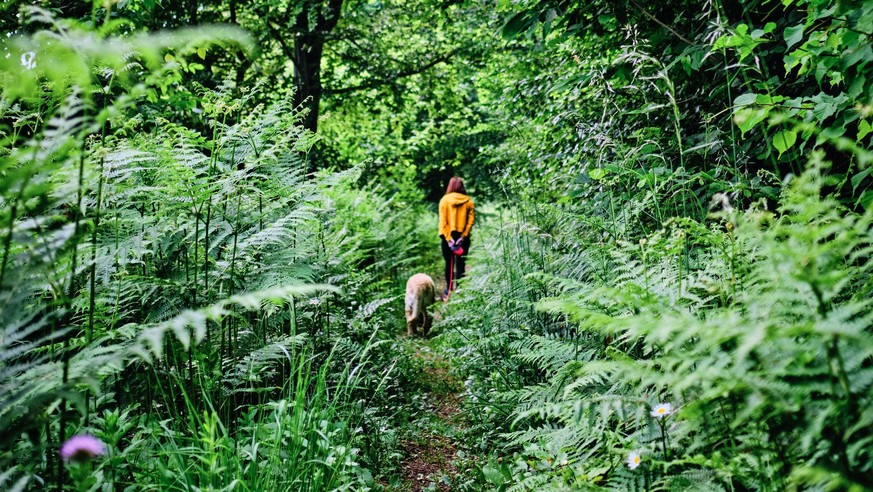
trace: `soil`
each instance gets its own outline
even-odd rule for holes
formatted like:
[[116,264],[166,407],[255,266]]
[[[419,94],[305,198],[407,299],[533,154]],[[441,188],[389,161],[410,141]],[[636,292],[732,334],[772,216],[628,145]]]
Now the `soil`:
[[431,434],[420,434],[420,438],[427,443],[405,442],[404,447],[408,456],[402,465],[404,483],[410,484],[413,492],[427,491],[432,483],[436,483],[436,489],[440,491],[451,491],[448,484],[439,479],[443,476],[453,476],[458,472],[451,462],[455,459],[456,448],[447,437]]

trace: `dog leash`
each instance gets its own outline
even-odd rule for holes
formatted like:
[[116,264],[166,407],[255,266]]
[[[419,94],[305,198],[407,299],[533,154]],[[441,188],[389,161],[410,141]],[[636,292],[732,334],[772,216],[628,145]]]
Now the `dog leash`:
[[445,301],[447,302],[451,294],[452,290],[453,274],[455,266],[455,256],[452,252],[452,258],[450,267],[449,282],[446,291],[446,296]]
[[452,258],[450,267],[449,282],[446,293],[446,297],[445,301],[447,302],[453,290],[452,288],[453,282],[453,274],[456,267],[456,263],[459,255],[456,255],[452,250]]

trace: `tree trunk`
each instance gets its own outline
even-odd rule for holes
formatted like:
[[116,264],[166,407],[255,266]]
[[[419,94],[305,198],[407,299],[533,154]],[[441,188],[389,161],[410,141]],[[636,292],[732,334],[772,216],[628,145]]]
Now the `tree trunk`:
[[[302,8],[297,13],[291,26],[287,17],[277,25],[270,21],[269,10],[265,11],[266,17],[266,26],[272,36],[279,44],[285,54],[292,60],[294,65],[295,105],[308,110],[303,122],[304,129],[317,133],[320,101],[323,93],[321,82],[321,63],[326,35],[336,27],[340,17],[343,0],[303,0]],[[308,166],[310,172],[317,168],[317,152],[314,150],[308,154]],[[288,33],[283,27],[292,27],[293,47],[289,41]]]
[[321,61],[323,52],[324,40],[323,35],[318,32],[310,32],[298,36],[295,45],[295,83],[296,87],[295,98],[295,106],[307,108],[308,112],[304,119],[303,125],[308,131],[316,132],[318,127],[319,105],[323,90],[321,83]]

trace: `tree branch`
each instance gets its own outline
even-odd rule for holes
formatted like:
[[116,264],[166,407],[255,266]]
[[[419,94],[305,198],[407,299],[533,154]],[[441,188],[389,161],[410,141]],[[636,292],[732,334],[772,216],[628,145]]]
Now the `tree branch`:
[[288,58],[293,61],[295,60],[295,52],[293,48],[288,45],[281,33],[275,26],[273,26],[269,19],[265,19],[265,24],[272,37],[279,43],[283,51]]
[[363,90],[367,90],[381,86],[390,84],[399,79],[422,73],[430,69],[439,64],[447,61],[460,51],[455,49],[434,59],[427,63],[418,67],[409,67],[394,73],[385,74],[384,77],[377,80],[371,80],[358,85],[334,89],[325,88],[324,93],[328,95],[346,94]]
[[317,30],[324,31],[332,31],[339,21],[343,0],[328,0],[327,7],[327,13],[324,17],[319,13],[317,25]]
[[645,16],[656,23],[661,26],[684,42],[690,45],[696,44],[682,35],[675,30],[671,27],[658,19],[654,16],[648,12],[634,0],[629,0],[631,4],[635,7]]

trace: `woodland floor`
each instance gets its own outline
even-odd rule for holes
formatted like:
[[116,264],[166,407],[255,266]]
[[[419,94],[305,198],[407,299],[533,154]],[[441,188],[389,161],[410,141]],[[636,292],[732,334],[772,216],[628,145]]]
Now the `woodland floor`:
[[[452,373],[450,361],[441,355],[436,348],[432,338],[420,338],[413,341],[416,346],[415,356],[422,363],[421,384],[426,390],[423,400],[423,408],[411,429],[409,434],[402,442],[406,457],[401,464],[402,487],[398,490],[417,492],[430,490],[447,491],[451,490],[452,479],[458,472],[453,462],[457,457],[458,448],[455,436],[463,426],[461,410],[461,391],[463,386]],[[439,322],[439,301],[437,306],[432,306],[429,310]]]

